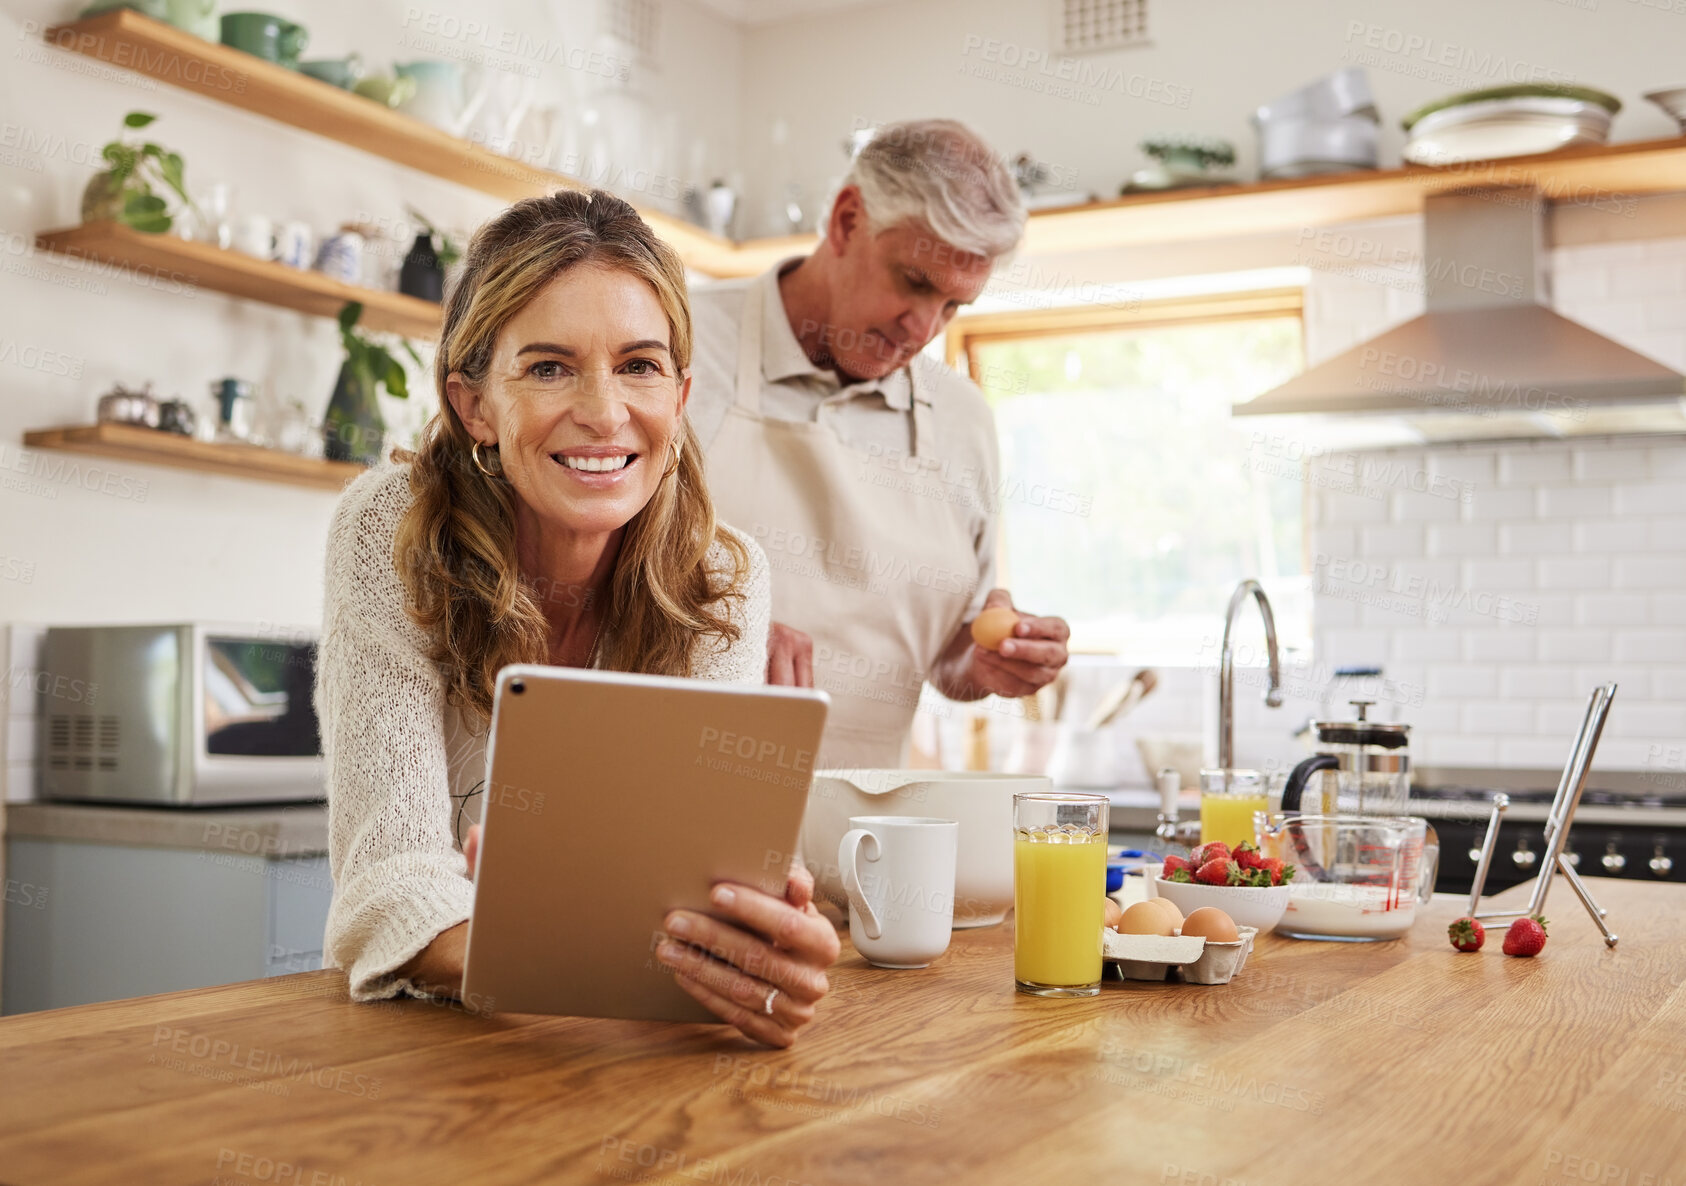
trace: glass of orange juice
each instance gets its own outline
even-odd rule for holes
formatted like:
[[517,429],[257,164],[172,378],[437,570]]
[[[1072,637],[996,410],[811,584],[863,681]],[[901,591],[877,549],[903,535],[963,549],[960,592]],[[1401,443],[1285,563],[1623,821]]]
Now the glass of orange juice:
[[1201,785],[1200,816],[1202,845],[1219,840],[1232,848],[1242,842],[1255,843],[1254,813],[1268,810],[1268,798],[1265,777],[1260,771],[1240,769],[1202,769],[1200,773]]
[[1053,997],[1092,996],[1100,991],[1105,903],[1109,800],[1103,795],[1041,792],[1014,794],[1015,913],[1014,952],[1015,979],[1018,990],[1032,995]]

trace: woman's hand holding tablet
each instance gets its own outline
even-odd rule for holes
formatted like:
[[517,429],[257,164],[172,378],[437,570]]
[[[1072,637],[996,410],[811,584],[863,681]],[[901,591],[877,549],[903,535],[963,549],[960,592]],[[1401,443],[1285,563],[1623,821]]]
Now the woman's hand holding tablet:
[[675,972],[677,984],[711,1012],[755,1041],[782,1048],[793,1044],[798,1030],[814,1019],[815,1006],[830,988],[825,971],[839,956],[840,944],[834,928],[812,905],[813,879],[806,867],[792,868],[784,900],[740,884],[715,884],[709,898],[714,909],[731,923],[687,910],[671,911],[663,925],[672,938],[657,948],[656,958]]

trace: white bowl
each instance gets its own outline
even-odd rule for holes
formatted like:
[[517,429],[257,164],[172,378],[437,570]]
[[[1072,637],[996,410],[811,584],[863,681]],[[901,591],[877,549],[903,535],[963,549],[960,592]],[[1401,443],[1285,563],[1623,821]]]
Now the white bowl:
[[799,845],[805,861],[816,877],[816,892],[843,912],[848,908],[836,862],[838,848],[851,816],[880,815],[947,818],[959,821],[953,925],[958,929],[999,924],[1013,903],[1013,842],[1012,803],[1014,794],[1050,791],[1052,784],[1048,776],[983,772],[859,769],[816,771],[811,785]]
[[1269,887],[1221,886],[1177,882],[1156,878],[1149,883],[1155,894],[1172,902],[1185,916],[1197,909],[1213,906],[1228,915],[1239,926],[1255,926],[1260,934],[1269,933],[1279,922],[1288,906],[1290,891],[1289,884]]

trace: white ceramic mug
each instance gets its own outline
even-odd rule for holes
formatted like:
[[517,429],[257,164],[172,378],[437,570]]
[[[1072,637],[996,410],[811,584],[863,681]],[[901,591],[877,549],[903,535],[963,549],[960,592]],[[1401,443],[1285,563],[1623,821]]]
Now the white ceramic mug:
[[268,260],[274,258],[276,242],[272,221],[264,215],[246,215],[235,222],[233,227],[232,244],[237,250],[260,259]]
[[302,221],[294,220],[282,224],[276,232],[275,259],[289,267],[302,270],[310,267],[313,257],[314,234],[309,224]]
[[838,864],[849,903],[850,933],[855,947],[869,963],[886,968],[923,968],[947,950],[952,930],[955,876],[959,834],[959,821],[926,817],[851,816],[849,829],[838,846]]

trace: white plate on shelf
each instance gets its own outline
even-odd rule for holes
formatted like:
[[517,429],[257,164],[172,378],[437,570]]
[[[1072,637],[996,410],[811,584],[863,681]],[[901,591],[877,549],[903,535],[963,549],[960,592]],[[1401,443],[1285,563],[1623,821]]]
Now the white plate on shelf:
[[1439,165],[1551,152],[1577,144],[1601,144],[1607,140],[1612,114],[1600,105],[1575,98],[1521,97],[1473,102],[1436,111],[1415,122],[1403,153],[1404,159],[1414,164]]

